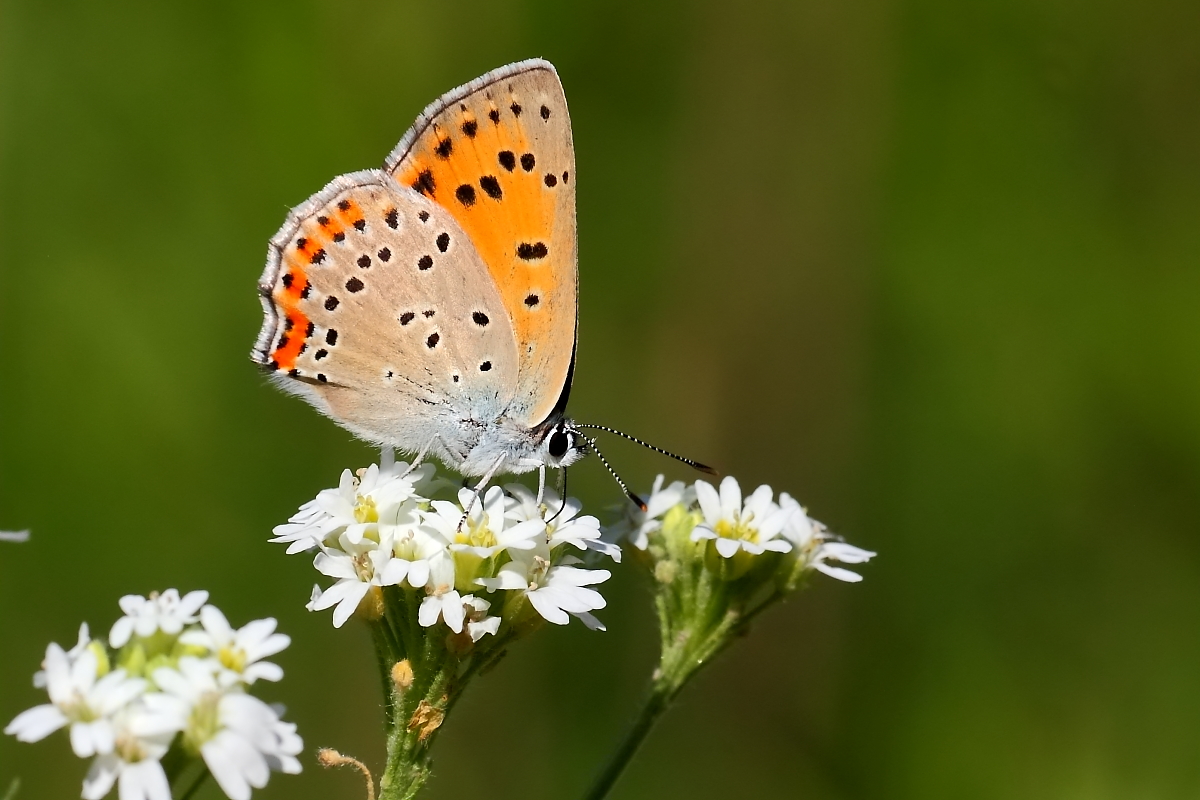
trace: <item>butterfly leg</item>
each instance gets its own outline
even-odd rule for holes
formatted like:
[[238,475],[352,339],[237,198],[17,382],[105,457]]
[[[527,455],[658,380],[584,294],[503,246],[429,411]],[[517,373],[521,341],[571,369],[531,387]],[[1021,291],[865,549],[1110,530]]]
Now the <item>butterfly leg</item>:
[[455,531],[460,533],[467,520],[475,503],[479,500],[480,495],[490,480],[502,466],[505,460],[505,456],[501,455],[497,460],[488,470],[477,484],[474,489],[471,499],[465,506],[464,513],[461,518]]
[[438,440],[439,436],[435,434],[421,449],[416,456],[407,469],[401,477],[406,477],[421,464],[426,457],[433,444]]
[[536,500],[536,505],[540,507],[543,501],[546,482],[546,467],[544,463],[540,463],[538,469],[538,474],[539,478],[538,489]]

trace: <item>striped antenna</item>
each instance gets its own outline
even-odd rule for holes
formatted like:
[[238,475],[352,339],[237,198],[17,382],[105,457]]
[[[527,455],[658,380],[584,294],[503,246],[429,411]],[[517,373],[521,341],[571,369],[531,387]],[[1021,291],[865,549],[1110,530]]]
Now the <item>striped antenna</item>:
[[[570,422],[572,429],[596,429],[620,436],[658,453],[679,461],[701,472],[711,475],[718,475],[716,470],[706,465],[670,452],[621,431],[603,425],[585,424]],[[591,443],[594,449],[594,439],[584,438]],[[601,455],[597,449],[597,456]]]

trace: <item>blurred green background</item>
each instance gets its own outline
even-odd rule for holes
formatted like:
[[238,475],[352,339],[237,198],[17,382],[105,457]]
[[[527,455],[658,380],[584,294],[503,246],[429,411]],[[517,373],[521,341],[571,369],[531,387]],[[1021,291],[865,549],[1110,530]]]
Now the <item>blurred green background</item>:
[[[315,572],[265,539],[298,505],[374,454],[301,402],[271,389],[246,358],[261,320],[255,289],[267,243],[287,211],[338,173],[379,165],[422,106],[446,90],[503,63],[540,54],[558,65],[570,102],[577,144],[582,310],[574,416],[618,426],[757,482],[790,491],[852,542],[881,552],[857,587],[826,580],[775,612],[691,688],[651,739],[613,798],[1192,798],[1200,795],[1200,128],[1200,7],[1194,2],[770,2],[462,3],[0,2],[0,528],[33,528],[29,544],[0,544],[0,723],[40,700],[29,682],[48,641],[71,642],[81,619],[106,632],[123,593],[206,587],[235,623],[274,614],[295,643],[280,659],[289,676],[265,694],[288,705],[309,746],[330,746],[381,763],[377,685],[367,635],[303,610]],[[608,586],[607,633],[547,628],[476,685],[441,737],[430,798],[570,798],[580,792],[634,709],[657,647],[646,585],[628,564]],[[84,768],[61,735],[34,747],[0,736],[0,784],[19,773],[27,800],[77,797]],[[321,772],[308,756],[303,777],[276,776],[258,798],[360,797],[354,774]],[[607,453],[637,488],[658,472],[691,477],[650,453],[613,443]],[[572,489],[595,511],[620,498],[594,459],[572,470]]]

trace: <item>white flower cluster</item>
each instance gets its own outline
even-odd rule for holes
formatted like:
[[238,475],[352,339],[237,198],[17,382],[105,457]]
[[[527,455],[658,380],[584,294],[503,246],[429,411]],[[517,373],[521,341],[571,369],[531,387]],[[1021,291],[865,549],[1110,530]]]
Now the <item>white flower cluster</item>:
[[53,642],[47,648],[42,671],[35,675],[34,685],[47,690],[50,702],[22,712],[4,730],[24,742],[35,742],[67,726],[73,751],[82,758],[95,758],[82,786],[84,800],[100,800],[118,783],[121,800],[171,800],[171,789],[161,761],[171,748],[182,748],[187,755],[201,758],[223,791],[231,800],[248,800],[252,788],[265,787],[271,770],[297,774],[302,743],[294,725],[281,721],[281,711],[248,694],[248,687],[258,680],[278,681],[284,674],[278,665],[262,660],[287,648],[291,639],[275,631],[275,619],[257,620],[234,630],[220,610],[207,604],[208,592],[194,591],[181,597],[175,589],[145,597],[130,595],[119,600],[125,615],[111,627],[107,649],[103,641],[91,638],[86,624],[81,626],[77,644],[68,651]]
[[610,578],[608,570],[581,568],[579,554],[592,549],[619,562],[620,548],[602,540],[598,519],[580,515],[581,505],[574,499],[561,500],[548,490],[540,500],[524,485],[492,486],[478,498],[469,488],[449,495],[455,499],[434,499],[448,484],[435,478],[433,465],[411,468],[385,451],[382,462],[353,474],[344,470],[338,488],[323,490],[285,524],[275,528],[273,541],[287,543],[289,553],[317,550],[314,568],[337,582],[323,590],[316,587],[308,607],[313,611],[334,607],[333,622],[337,628],[384,586],[416,590],[420,603],[417,621],[427,629],[441,623],[455,634],[467,634],[473,643],[523,614],[527,604],[548,622],[565,625],[573,615],[592,628],[604,628],[590,612],[605,607],[605,599],[592,587]]
[[689,538],[693,542],[709,541],[713,551],[723,559],[741,560],[748,565],[750,558],[771,552],[790,555],[801,569],[814,569],[841,581],[856,582],[862,579],[858,573],[826,563],[832,561],[850,564],[864,563],[876,554],[837,540],[821,523],[810,518],[797,501],[785,492],[775,501],[771,486],[761,485],[745,499],[736,478],[725,476],[718,489],[702,479],[689,486],[677,481],[665,487],[660,474],[655,481],[644,512],[634,508],[615,530],[639,550],[646,551],[654,534],[662,530],[665,517],[675,508],[692,516]]

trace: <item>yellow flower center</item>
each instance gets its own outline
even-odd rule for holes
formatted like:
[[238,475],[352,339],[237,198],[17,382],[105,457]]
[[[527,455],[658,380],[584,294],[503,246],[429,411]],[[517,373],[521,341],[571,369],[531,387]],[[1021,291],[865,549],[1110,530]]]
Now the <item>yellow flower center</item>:
[[374,499],[370,497],[364,497],[359,495],[356,500],[356,505],[354,511],[354,515],[357,522],[362,523],[377,523],[379,519],[378,511]]
[[744,521],[739,518],[735,523],[724,519],[720,520],[715,527],[716,534],[720,537],[757,543],[759,534],[757,529],[748,525],[749,520]]
[[468,520],[463,529],[457,530],[454,536],[454,543],[476,547],[492,547],[496,545],[497,541],[494,533],[486,523],[473,523]]
[[201,746],[215,736],[221,726],[218,712],[219,692],[204,695],[193,707],[183,738],[185,749],[192,753],[198,753]]
[[239,674],[245,669],[247,658],[246,654],[243,650],[234,648],[229,646],[225,646],[220,649],[217,655],[222,666]]

